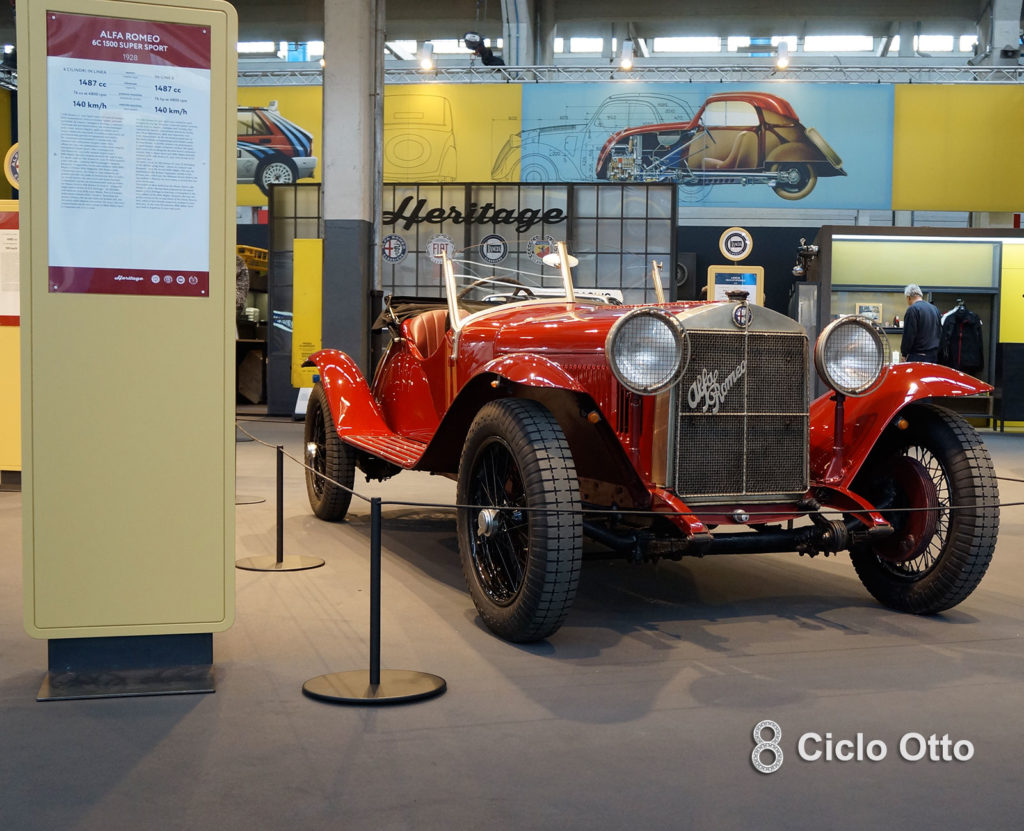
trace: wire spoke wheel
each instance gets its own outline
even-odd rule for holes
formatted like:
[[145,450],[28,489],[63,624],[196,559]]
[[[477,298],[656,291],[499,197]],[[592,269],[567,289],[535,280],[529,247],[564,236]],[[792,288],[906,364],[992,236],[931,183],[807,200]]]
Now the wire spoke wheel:
[[351,491],[354,481],[355,460],[354,451],[339,438],[325,393],[321,385],[317,382],[312,389],[307,407],[304,426],[305,477],[309,502],[316,516],[327,521],[338,521],[344,519],[351,502]]
[[853,488],[867,494],[893,525],[894,535],[873,544],[862,544],[851,551],[852,562],[863,584],[880,602],[895,609],[920,614],[933,614],[956,606],[975,589],[989,566],[999,530],[998,488],[991,459],[976,431],[955,413],[930,404],[909,406],[900,416],[909,423],[905,431],[891,426],[879,441]]
[[460,556],[467,585],[484,625],[502,637],[515,642],[537,641],[549,636],[561,626],[575,597],[582,557],[579,488],[571,453],[557,420],[542,406],[529,400],[509,399],[489,403],[481,409],[470,428],[461,457],[458,480],[458,528]]

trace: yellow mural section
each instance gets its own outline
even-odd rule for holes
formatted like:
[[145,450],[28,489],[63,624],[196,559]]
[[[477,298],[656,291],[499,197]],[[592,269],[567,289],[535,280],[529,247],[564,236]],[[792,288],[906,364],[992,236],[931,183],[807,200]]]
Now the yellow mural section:
[[[244,108],[257,108],[274,109],[281,118],[313,134],[312,155],[318,159],[312,175],[298,180],[304,182],[321,182],[323,161],[322,132],[323,101],[321,86],[269,87],[257,87],[239,86],[238,91],[239,123],[239,145],[244,144],[243,135],[250,130]],[[239,184],[237,190],[237,205],[242,206],[267,206],[267,197],[256,184]],[[241,176],[245,162],[239,158],[239,172]],[[244,155],[244,151],[239,151],[239,157]]]
[[1002,270],[999,342],[1024,343],[1024,241],[1017,243],[1004,243],[1002,247]]
[[507,139],[521,129],[521,91],[519,85],[495,85],[455,84],[443,85],[418,84],[414,85],[390,85],[385,89],[383,129],[383,178],[385,182],[491,181],[491,166]]
[[1024,86],[918,85],[895,86],[894,152],[893,157],[893,210],[1018,211],[1024,203],[1024,155],[1021,151],[1021,137],[1024,133]]

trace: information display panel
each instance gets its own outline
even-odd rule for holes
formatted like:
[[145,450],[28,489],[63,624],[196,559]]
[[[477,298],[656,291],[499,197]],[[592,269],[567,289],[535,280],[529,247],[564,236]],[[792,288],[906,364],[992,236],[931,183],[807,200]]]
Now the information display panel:
[[230,627],[234,613],[234,161],[237,18],[230,4],[216,0],[19,0],[18,11],[21,204],[21,284],[23,468],[24,624],[30,636],[52,638],[209,633]]

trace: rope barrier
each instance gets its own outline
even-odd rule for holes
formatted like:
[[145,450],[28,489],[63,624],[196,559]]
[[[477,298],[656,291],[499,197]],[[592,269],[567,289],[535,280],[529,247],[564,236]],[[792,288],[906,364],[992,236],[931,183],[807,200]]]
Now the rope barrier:
[[[709,517],[721,517],[723,512],[677,511],[658,511],[631,509],[602,508],[578,509],[514,506],[517,511],[550,514],[629,516],[668,517],[676,516]],[[1024,501],[1015,502],[979,503],[968,505],[944,505],[933,507],[873,508],[880,513],[910,513],[997,509],[1024,506]],[[277,446],[265,442],[238,426],[239,430],[259,444],[276,450],[306,470],[368,504],[377,498],[367,496],[321,473]],[[513,506],[451,503],[436,503],[401,500],[381,500],[381,505],[452,510],[470,510],[483,509],[506,510]],[[841,516],[854,513],[862,513],[866,509],[843,511],[837,509],[807,510],[743,511],[752,518],[760,516],[774,517],[782,513],[794,516]],[[1024,481],[1002,477],[995,477],[1007,481]]]

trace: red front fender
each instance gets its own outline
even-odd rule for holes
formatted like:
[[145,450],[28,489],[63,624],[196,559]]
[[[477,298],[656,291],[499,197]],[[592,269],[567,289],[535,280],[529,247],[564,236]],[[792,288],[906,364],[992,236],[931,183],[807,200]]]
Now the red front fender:
[[340,437],[350,433],[369,435],[391,433],[362,373],[348,355],[338,350],[326,349],[311,355],[307,362],[316,366],[321,384],[325,392],[332,416]]
[[557,364],[544,357],[531,354],[516,353],[498,357],[491,361],[478,372],[483,373],[492,373],[513,382],[532,387],[542,387],[564,389],[576,392],[586,392],[577,380]]
[[[901,410],[913,402],[927,399],[960,397],[981,394],[993,390],[991,386],[969,375],[937,364],[923,363],[904,363],[894,365],[877,389],[864,397],[846,397],[843,437],[843,454],[840,479],[829,484],[848,488],[883,431]],[[835,405],[830,392],[812,402],[810,409],[810,469],[812,481],[823,483],[833,459]]]

